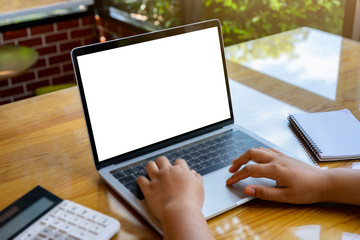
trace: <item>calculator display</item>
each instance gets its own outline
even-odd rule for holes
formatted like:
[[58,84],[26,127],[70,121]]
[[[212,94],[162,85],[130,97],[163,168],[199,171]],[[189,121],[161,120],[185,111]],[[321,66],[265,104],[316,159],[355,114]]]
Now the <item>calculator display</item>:
[[5,209],[0,213],[0,233],[1,239],[10,239],[39,218],[54,206],[58,204],[62,200],[55,196],[51,196],[52,194],[43,189],[39,187],[37,187],[31,191]]
[[54,202],[50,201],[48,198],[42,197],[30,206],[29,206],[24,210],[9,221],[3,226],[0,229],[0,236],[1,236],[7,239],[15,233],[17,232],[17,230],[26,226],[34,220],[39,216],[43,214],[48,208],[54,205]]

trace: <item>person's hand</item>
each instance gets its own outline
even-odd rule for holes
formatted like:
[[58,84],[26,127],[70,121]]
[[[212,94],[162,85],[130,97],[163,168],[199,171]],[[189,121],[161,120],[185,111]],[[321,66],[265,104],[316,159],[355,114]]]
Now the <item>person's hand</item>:
[[155,162],[151,161],[147,164],[145,168],[150,180],[143,176],[138,177],[137,182],[144,195],[147,202],[154,215],[162,222],[164,213],[168,208],[174,207],[178,209],[180,208],[195,209],[200,212],[204,201],[204,190],[202,177],[194,171],[189,169],[187,163],[182,159],[177,159],[172,166],[166,157],[158,157]]
[[[250,185],[245,187],[244,192],[249,195],[261,199],[282,202],[294,203],[298,204],[303,203],[312,203],[322,201],[322,191],[327,187],[323,185],[328,183],[326,177],[325,170],[312,166],[290,157],[276,150],[272,149],[256,148],[258,149],[251,149],[237,159],[233,160],[233,163],[228,172],[235,173],[227,180],[226,184],[230,185],[249,177],[261,178],[263,177],[275,180],[278,186],[274,187],[270,187],[259,185]],[[251,160],[258,164],[255,164],[244,165]]]
[[202,177],[194,171],[189,169],[187,163],[182,159],[177,159],[172,166],[166,157],[158,157],[155,162],[150,161],[145,168],[150,180],[143,176],[138,177],[137,181],[151,210],[155,217],[159,219],[163,226],[164,239],[178,240],[186,239],[191,240],[214,239],[206,221],[201,212],[204,201],[204,190]]

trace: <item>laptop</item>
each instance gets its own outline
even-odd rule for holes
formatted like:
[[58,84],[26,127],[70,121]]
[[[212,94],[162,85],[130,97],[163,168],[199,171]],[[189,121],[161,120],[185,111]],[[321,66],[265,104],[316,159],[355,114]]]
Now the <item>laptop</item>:
[[158,156],[165,155],[172,162],[177,158],[184,158],[188,163],[190,168],[195,170],[203,176],[205,191],[205,201],[202,213],[208,219],[253,199],[242,192],[245,186],[256,183],[275,187],[274,180],[249,178],[230,186],[226,186],[225,181],[231,174],[227,171],[232,161],[250,148],[261,147],[277,147],[243,128],[234,124],[234,119],[224,53],[220,22],[216,20],[202,22],[115,40],[76,48],[72,52],[72,58],[81,99],[95,166],[102,178],[130,205],[161,234],[161,224],[152,215],[140,190],[136,183],[137,176],[146,174],[144,168],[148,161],[154,161]]

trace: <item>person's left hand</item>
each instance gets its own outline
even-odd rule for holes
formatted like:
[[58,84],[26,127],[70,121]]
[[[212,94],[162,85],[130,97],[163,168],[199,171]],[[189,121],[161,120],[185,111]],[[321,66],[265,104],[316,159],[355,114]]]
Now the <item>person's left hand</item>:
[[[325,170],[313,166],[288,156],[274,149],[255,148],[249,150],[237,159],[233,160],[233,163],[229,170],[229,172],[234,174],[227,180],[226,184],[230,185],[249,177],[260,178],[268,178],[276,181],[278,187],[273,187],[258,185],[250,185],[245,187],[244,192],[249,195],[260,199],[267,200],[300,204],[318,202],[323,200],[323,196],[326,191],[328,183]],[[258,164],[245,165],[251,160]]]

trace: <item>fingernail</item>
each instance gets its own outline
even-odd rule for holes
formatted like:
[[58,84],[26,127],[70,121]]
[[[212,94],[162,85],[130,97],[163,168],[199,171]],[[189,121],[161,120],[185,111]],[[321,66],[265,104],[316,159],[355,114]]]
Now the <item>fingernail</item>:
[[246,194],[251,196],[255,196],[255,188],[249,187],[247,187],[244,189],[245,193]]
[[232,183],[232,179],[230,177],[226,182],[227,185],[231,185]]

